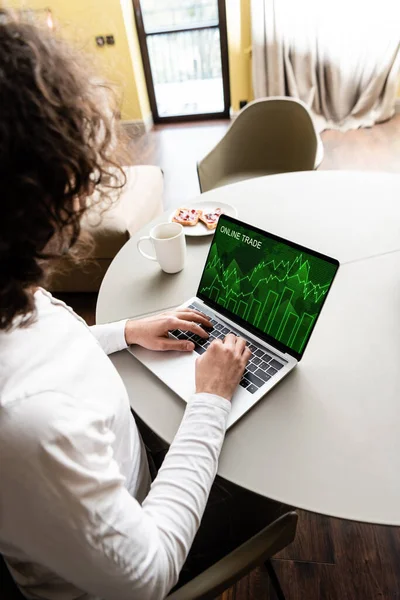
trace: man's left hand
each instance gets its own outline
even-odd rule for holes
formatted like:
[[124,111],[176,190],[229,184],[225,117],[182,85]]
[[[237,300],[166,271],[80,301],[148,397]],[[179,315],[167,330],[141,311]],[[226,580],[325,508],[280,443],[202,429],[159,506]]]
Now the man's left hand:
[[158,315],[142,319],[127,321],[125,328],[125,338],[128,345],[136,344],[148,349],[163,351],[167,350],[184,351],[194,351],[194,343],[188,340],[180,340],[169,338],[168,332],[174,330],[180,330],[194,333],[203,338],[208,339],[209,335],[204,328],[212,329],[212,325],[209,318],[198,311],[187,308],[183,308],[175,311],[163,313]]

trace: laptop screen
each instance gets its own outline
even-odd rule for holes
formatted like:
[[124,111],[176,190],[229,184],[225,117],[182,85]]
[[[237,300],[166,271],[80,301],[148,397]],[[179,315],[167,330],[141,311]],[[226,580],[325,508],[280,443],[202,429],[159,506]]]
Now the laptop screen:
[[235,322],[258,335],[263,340],[300,359],[306,346],[339,266],[338,261],[258,229],[226,216],[221,216],[219,220],[199,286],[198,297]]

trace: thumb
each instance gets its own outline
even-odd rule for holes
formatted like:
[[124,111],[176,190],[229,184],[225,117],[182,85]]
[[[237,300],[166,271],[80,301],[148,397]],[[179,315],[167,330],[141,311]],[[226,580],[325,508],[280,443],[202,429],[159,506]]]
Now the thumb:
[[193,342],[186,340],[181,340],[167,339],[163,340],[161,350],[166,351],[170,350],[177,351],[193,351],[195,346]]

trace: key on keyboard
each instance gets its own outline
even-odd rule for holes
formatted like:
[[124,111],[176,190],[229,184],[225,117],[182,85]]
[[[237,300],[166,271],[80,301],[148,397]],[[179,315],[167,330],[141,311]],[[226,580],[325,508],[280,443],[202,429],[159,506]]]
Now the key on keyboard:
[[259,369],[253,373],[260,378],[263,382],[267,382],[271,377],[271,375]]
[[249,372],[246,376],[246,380],[247,379],[254,385],[258,388],[262,386],[264,383],[264,381],[258,377],[253,373]]
[[180,331],[176,337],[179,339],[188,339],[189,336],[188,335],[186,332],[182,332]]
[[284,365],[275,359],[270,362],[270,366],[278,370],[280,370]]

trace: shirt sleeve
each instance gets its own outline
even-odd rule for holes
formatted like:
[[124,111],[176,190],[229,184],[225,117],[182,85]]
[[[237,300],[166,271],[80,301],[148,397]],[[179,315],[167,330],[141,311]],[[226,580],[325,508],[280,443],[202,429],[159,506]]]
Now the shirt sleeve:
[[[177,581],[199,525],[217,469],[218,458],[223,443],[230,403],[225,399],[207,394],[195,394],[188,404],[181,425],[162,466],[142,506],[128,493],[112,451],[114,436],[101,416],[88,412],[82,413],[76,400],[68,397],[42,394],[14,408],[12,435],[5,436],[0,446],[6,453],[4,462],[10,465],[10,477],[3,480],[12,503],[7,526],[13,534],[14,544],[34,560],[82,590],[106,600],[133,600],[162,600]],[[49,409],[52,414],[49,427]]]
[[94,335],[106,354],[110,354],[127,348],[128,346],[125,339],[125,327],[127,319],[111,323],[91,326],[90,329],[93,335]]

